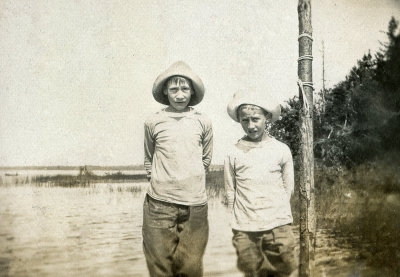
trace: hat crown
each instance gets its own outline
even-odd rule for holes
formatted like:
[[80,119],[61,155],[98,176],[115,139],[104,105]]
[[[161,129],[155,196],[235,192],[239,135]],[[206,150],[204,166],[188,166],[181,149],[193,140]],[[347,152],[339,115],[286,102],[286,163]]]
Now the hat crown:
[[279,101],[277,101],[275,97],[269,93],[259,93],[249,92],[245,93],[241,92],[236,92],[233,96],[232,100],[230,102],[227,107],[227,111],[230,117],[235,121],[239,122],[239,118],[237,116],[237,111],[240,106],[244,104],[249,104],[261,107],[263,109],[268,112],[272,114],[272,121],[278,120],[280,115],[281,110]]

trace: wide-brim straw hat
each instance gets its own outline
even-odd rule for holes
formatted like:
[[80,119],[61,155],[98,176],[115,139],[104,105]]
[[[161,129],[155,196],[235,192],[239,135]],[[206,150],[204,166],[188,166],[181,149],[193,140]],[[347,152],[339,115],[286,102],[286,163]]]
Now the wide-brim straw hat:
[[274,122],[279,119],[281,112],[281,107],[279,101],[277,101],[275,97],[268,93],[255,93],[249,92],[247,93],[239,92],[234,94],[232,98],[227,107],[227,111],[230,117],[237,122],[239,122],[238,113],[238,109],[241,105],[245,104],[249,104],[257,106],[272,114],[272,118],[271,121]]
[[202,100],[204,96],[205,90],[202,80],[197,76],[187,64],[181,61],[178,61],[173,64],[164,72],[159,75],[156,79],[154,83],[152,91],[154,99],[158,102],[162,104],[169,105],[168,95],[167,97],[163,92],[164,84],[167,79],[173,76],[181,76],[190,79],[192,82],[194,92],[188,104],[189,106],[193,106],[199,104]]

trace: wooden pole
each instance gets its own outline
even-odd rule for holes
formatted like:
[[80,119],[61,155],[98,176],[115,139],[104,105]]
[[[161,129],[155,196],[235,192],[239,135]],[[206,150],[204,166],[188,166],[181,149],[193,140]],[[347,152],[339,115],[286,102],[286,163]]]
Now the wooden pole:
[[300,254],[299,277],[309,276],[313,276],[314,267],[315,245],[315,233],[316,229],[314,195],[314,170],[313,147],[313,99],[312,76],[312,36],[311,13],[311,0],[298,0],[298,7],[299,31],[299,50],[298,73],[300,89],[300,98],[303,102],[303,107],[300,118],[301,147],[299,163],[300,163],[299,189],[300,203]]

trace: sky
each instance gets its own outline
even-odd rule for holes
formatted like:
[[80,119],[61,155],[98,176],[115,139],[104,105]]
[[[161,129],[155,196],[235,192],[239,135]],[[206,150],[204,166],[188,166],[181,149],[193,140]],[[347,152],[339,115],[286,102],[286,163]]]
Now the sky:
[[[242,134],[241,127],[229,118],[226,112],[227,104],[234,93],[252,87],[274,94],[282,103],[298,94],[297,84],[298,32],[297,1],[290,0],[270,1],[225,0],[115,1],[89,0],[84,1],[0,0],[0,166],[57,165],[130,165],[143,164],[143,123],[148,116],[164,107],[153,100],[151,91],[155,78],[175,61],[184,60],[204,82],[206,90],[204,100],[194,108],[211,117],[214,130],[214,149],[213,164],[222,164],[226,151]],[[343,79],[364,53],[377,51],[386,38],[384,32],[392,15],[400,20],[400,0],[320,0],[312,1],[313,47],[313,78],[317,92],[322,86],[322,40],[325,46],[325,72],[326,86],[331,87]]]

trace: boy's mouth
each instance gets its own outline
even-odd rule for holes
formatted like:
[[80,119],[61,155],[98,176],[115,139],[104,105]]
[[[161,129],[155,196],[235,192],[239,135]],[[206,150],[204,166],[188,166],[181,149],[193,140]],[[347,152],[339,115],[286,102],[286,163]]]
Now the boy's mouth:
[[257,131],[249,131],[248,134],[249,137],[254,138],[258,138],[261,134]]

